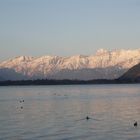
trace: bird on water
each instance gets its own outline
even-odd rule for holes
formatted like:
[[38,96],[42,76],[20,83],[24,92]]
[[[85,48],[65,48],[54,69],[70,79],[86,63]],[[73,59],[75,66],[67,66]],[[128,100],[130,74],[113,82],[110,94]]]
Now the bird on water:
[[134,122],[134,127],[137,127],[138,125],[137,121]]
[[91,119],[87,116],[86,119],[87,120]]

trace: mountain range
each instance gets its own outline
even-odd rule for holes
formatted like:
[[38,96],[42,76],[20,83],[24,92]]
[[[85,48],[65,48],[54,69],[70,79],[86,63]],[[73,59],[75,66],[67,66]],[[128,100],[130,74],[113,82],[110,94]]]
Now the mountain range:
[[102,49],[100,49],[94,54],[89,56],[83,55],[79,55],[67,57],[54,56],[50,56],[48,55],[40,57],[22,56],[17,57],[4,61],[0,63],[0,79],[1,81],[6,80],[17,80],[36,79],[69,79],[73,80],[76,79],[81,80],[102,79],[115,79],[121,76],[131,68],[136,65],[140,63],[140,49],[130,50],[118,50],[110,51]]

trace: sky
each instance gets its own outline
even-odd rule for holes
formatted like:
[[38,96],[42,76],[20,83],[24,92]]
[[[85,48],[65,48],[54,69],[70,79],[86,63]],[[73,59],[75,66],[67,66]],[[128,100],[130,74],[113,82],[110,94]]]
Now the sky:
[[140,48],[140,0],[0,0],[0,60],[2,60],[22,55],[29,56],[55,55],[64,56],[68,56],[81,54],[86,55],[90,55],[94,54],[97,50],[101,48],[110,50],[123,49],[135,49]]

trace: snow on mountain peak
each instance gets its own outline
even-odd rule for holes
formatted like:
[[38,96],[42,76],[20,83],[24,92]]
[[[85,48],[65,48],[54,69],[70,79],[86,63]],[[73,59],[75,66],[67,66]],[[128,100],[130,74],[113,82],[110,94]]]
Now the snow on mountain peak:
[[15,58],[18,59],[20,61],[29,61],[33,60],[33,57],[29,56],[20,56]]
[[[51,75],[55,75],[57,73],[66,70],[72,71],[86,69],[104,69],[105,71],[103,72],[106,76],[111,77],[109,76],[113,77],[114,76],[116,78],[116,75],[122,74],[124,74],[119,71],[124,70],[126,70],[139,63],[140,63],[140,49],[130,50],[121,50],[109,51],[104,49],[100,49],[95,53],[97,54],[89,56],[81,55],[77,55],[68,57],[52,56],[47,56],[49,55],[38,57],[22,56],[16,57],[16,58],[1,62],[0,64],[0,68],[8,68],[13,69],[17,72],[24,74],[24,75],[33,77],[34,76],[41,78],[39,77],[47,77]],[[116,73],[115,76],[109,73],[113,70],[114,73],[114,69]],[[62,72],[60,77],[63,77],[64,73]],[[70,72],[66,76],[71,76]],[[94,78],[93,76],[90,77]]]
[[99,49],[98,51],[97,49],[96,55],[102,55],[108,53],[108,50],[104,49]]

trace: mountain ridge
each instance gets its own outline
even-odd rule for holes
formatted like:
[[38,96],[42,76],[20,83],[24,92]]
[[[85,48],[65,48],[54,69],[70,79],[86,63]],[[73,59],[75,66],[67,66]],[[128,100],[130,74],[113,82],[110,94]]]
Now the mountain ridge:
[[122,80],[137,81],[140,81],[140,63],[134,66],[121,76],[119,79]]
[[[122,75],[129,69],[140,62],[140,49],[130,50],[118,50],[110,51],[102,49],[100,49],[93,55],[88,55],[90,56],[84,55],[77,55],[65,57],[59,56],[51,56],[47,55],[39,57],[26,56],[22,56],[16,57],[12,59],[9,59],[0,63],[0,69],[5,69],[3,68],[11,69],[18,73],[22,74],[30,79],[43,79],[50,78],[50,79],[60,77],[62,79],[70,79],[74,78],[75,72],[79,75],[75,78],[82,80],[99,79],[105,78],[106,79],[114,79],[119,77]],[[90,74],[89,74],[87,79],[86,76],[82,77],[82,75],[86,75],[89,71],[90,69]],[[100,74],[101,71],[104,74]],[[105,77],[101,76],[105,74]]]

